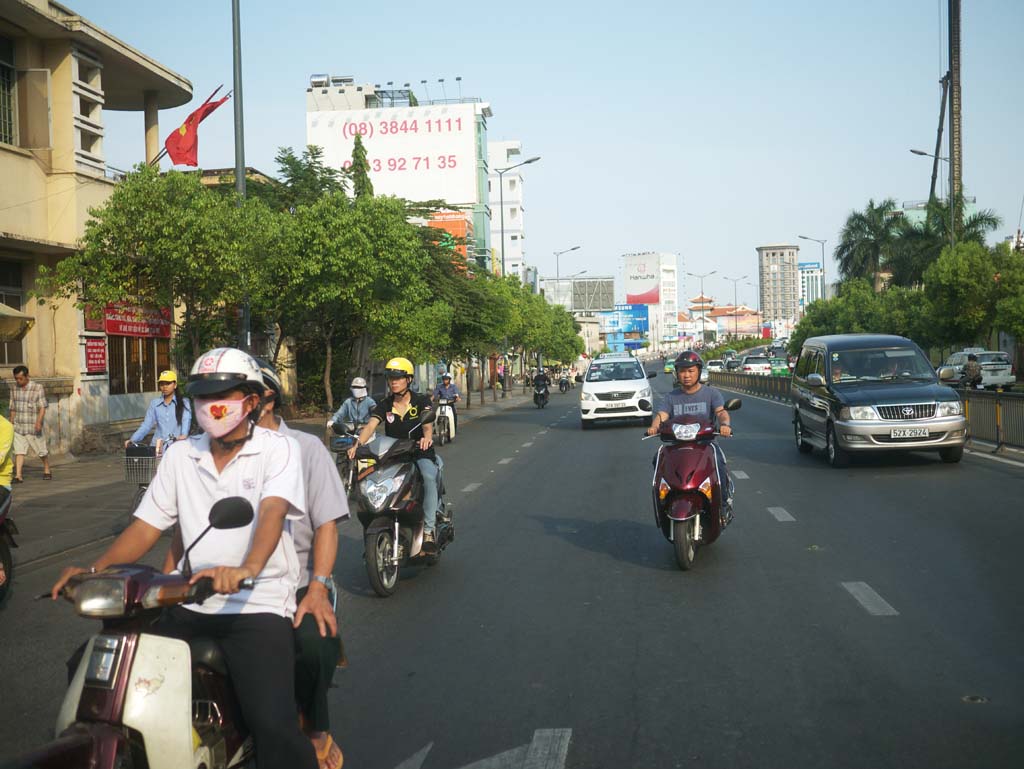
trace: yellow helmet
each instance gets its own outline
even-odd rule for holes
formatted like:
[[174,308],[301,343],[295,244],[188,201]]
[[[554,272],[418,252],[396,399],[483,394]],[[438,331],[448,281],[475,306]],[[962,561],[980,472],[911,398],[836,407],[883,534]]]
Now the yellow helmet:
[[412,363],[407,358],[397,357],[389,360],[385,366],[385,375],[387,378],[414,377],[414,368]]

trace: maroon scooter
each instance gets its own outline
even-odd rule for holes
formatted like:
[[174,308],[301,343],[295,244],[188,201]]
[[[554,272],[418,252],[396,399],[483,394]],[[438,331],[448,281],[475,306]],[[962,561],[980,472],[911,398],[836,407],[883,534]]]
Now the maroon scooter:
[[[713,442],[718,433],[713,425],[685,415],[662,422],[656,435],[662,442],[656,458],[652,492],[656,523],[666,538],[673,543],[677,565],[684,571],[692,568],[698,547],[712,544],[720,535],[732,516],[725,509],[723,491],[720,485],[717,454]],[[725,410],[733,411],[742,407],[739,398],[725,402]]]
[[[219,500],[210,511],[210,525],[185,552],[182,574],[166,575],[145,565],[115,565],[96,573],[73,576],[61,592],[80,616],[102,619],[104,628],[87,642],[58,714],[54,741],[4,764],[4,769],[125,769],[140,767],[152,769],[225,769],[246,765],[254,756],[252,741],[243,723],[219,645],[210,638],[194,638],[190,643],[154,634],[154,623],[164,607],[203,602],[213,594],[213,581],[206,577],[190,585],[189,551],[211,528],[230,529],[249,525],[254,515],[250,502],[237,496]],[[248,579],[241,582],[240,589],[252,589],[255,581]]]
[[10,511],[13,495],[8,491],[4,500],[0,504],[0,557],[6,576],[5,582],[0,587],[0,609],[4,605],[13,583],[14,575],[14,563],[11,549],[19,547],[13,536],[19,534],[18,528],[10,517]]

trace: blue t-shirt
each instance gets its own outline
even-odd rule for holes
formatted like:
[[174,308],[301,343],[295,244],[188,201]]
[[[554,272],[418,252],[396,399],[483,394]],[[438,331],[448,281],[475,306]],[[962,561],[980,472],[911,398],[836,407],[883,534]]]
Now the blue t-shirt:
[[669,419],[684,416],[691,416],[700,422],[713,423],[715,412],[720,408],[724,408],[724,399],[720,391],[715,388],[702,385],[696,392],[689,394],[678,388],[662,397],[657,405],[656,411],[667,414]]

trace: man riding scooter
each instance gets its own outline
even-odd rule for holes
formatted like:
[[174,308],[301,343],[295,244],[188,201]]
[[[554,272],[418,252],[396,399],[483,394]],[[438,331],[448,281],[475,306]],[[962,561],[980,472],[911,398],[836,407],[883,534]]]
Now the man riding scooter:
[[547,372],[542,368],[539,367],[533,381],[535,390],[534,399],[535,404],[540,406],[542,401],[546,405],[549,395],[549,389],[552,383],[551,379]]
[[[705,363],[695,351],[683,351],[675,360],[675,376],[677,387],[661,399],[647,433],[653,436],[657,433],[662,422],[674,417],[689,415],[709,423],[717,418],[720,434],[726,438],[732,435],[731,420],[720,391],[713,387],[701,385],[700,378]],[[724,451],[714,442],[720,486],[726,491],[725,508],[726,522],[732,519],[732,504],[734,485],[728,473]]]
[[415,438],[419,435],[418,445],[419,451],[416,462],[423,479],[424,489],[423,509],[424,513],[424,552],[430,554],[436,553],[435,526],[439,503],[438,467],[433,446],[433,424],[421,423],[422,415],[432,410],[434,405],[428,395],[413,392],[410,388],[414,375],[413,364],[407,358],[393,358],[385,365],[385,375],[388,382],[390,394],[379,403],[373,411],[368,422],[359,435],[355,445],[350,448],[348,454],[350,460],[355,460],[357,447],[368,443],[372,438],[378,424],[383,424],[386,436],[399,439]]
[[435,389],[433,395],[433,400],[447,400],[452,411],[453,419],[455,431],[457,432],[458,422],[458,413],[455,407],[455,403],[461,400],[461,395],[458,386],[453,383],[451,372],[445,372],[442,376],[442,381]]
[[369,419],[371,413],[376,406],[374,399],[368,395],[367,382],[363,377],[355,377],[350,384],[351,396],[345,400],[341,406],[335,413],[331,419],[331,423],[336,424],[352,423],[358,425],[364,425]]

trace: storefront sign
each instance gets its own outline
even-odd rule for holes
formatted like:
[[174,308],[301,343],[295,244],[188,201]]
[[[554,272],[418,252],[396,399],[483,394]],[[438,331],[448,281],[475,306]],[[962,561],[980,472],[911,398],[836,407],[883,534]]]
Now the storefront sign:
[[107,369],[107,347],[106,340],[102,338],[88,338],[85,343],[86,363],[86,374],[93,374],[104,373]]
[[158,309],[140,307],[116,303],[106,305],[104,316],[104,330],[108,335],[144,337],[171,338],[171,313],[169,308]]

